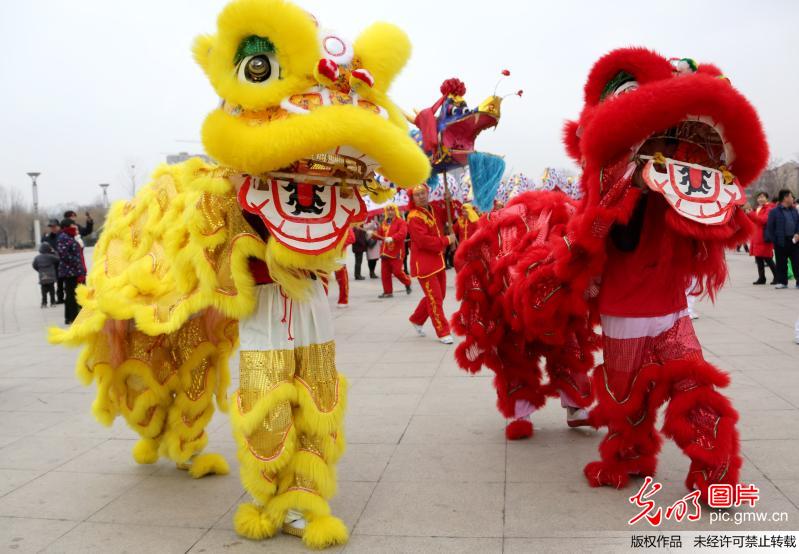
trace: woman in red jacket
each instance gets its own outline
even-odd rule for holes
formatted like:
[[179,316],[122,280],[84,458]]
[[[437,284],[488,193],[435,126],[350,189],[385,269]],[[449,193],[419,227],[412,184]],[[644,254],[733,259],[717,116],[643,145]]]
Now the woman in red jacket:
[[758,271],[758,279],[752,284],[757,285],[766,285],[765,267],[767,265],[772,272],[772,280],[771,284],[775,284],[775,265],[773,259],[773,245],[765,241],[764,236],[764,228],[766,224],[769,210],[774,206],[769,203],[767,194],[761,191],[756,196],[757,208],[753,209],[749,208],[746,212],[749,218],[755,224],[755,228],[751,237],[750,250],[750,255],[754,256]]
[[381,276],[383,287],[383,292],[378,298],[393,298],[393,277],[397,278],[405,286],[407,295],[411,293],[411,278],[403,271],[403,262],[405,255],[405,238],[408,232],[407,225],[400,215],[397,206],[393,204],[389,204],[384,207],[384,218],[383,222],[376,232],[372,233],[372,237],[382,242],[380,251],[381,263]]

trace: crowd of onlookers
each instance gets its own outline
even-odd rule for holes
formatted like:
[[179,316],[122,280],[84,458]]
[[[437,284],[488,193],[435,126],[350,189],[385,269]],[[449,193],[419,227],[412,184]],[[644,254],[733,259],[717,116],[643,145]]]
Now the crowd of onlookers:
[[769,202],[768,195],[764,192],[756,193],[756,207],[747,204],[744,209],[755,225],[748,251],[755,259],[758,275],[754,285],[763,285],[767,283],[765,270],[766,266],[770,269],[772,276],[771,284],[778,289],[788,288],[791,271],[795,282],[795,288],[799,288],[799,207],[794,196],[790,190],[784,189],[779,191],[774,203]]
[[48,232],[43,238],[39,248],[39,253],[33,261],[33,268],[38,272],[41,291],[41,307],[46,308],[49,302],[51,307],[63,304],[65,311],[65,324],[72,324],[80,309],[75,295],[78,284],[84,282],[87,271],[83,250],[84,246],[82,238],[92,233],[94,224],[90,215],[87,211],[85,225],[81,226],[76,222],[77,214],[73,211],[66,211],[62,220],[53,219],[49,221]]

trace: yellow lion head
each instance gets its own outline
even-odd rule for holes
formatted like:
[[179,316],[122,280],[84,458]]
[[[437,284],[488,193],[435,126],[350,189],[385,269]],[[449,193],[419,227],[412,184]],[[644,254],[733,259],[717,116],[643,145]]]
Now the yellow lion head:
[[409,57],[411,49],[407,36],[395,26],[385,23],[376,23],[364,31],[354,43],[322,28],[309,13],[282,0],[234,0],[219,14],[217,34],[197,37],[193,48],[195,57],[222,100],[220,106],[208,115],[201,135],[207,152],[223,165],[254,175],[283,170],[287,173],[325,166],[330,176],[348,177],[354,182],[369,180],[375,170],[401,186],[410,186],[426,179],[429,173],[429,166],[424,155],[408,135],[404,116],[386,95],[390,85]]

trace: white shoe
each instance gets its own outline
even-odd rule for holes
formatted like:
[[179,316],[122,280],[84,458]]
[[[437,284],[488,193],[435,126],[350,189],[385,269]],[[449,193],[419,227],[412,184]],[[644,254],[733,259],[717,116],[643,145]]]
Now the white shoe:
[[589,409],[581,408],[567,407],[567,425],[571,427],[589,426]]
[[689,316],[691,320],[695,320],[699,319],[699,315],[694,313],[690,313]]
[[448,344],[453,344],[454,341],[452,335],[448,335],[443,337],[439,338],[439,343],[450,345]]
[[416,332],[418,336],[423,337],[427,336],[426,335],[425,330],[424,332],[423,326],[414,324],[412,324],[412,326]]
[[344,309],[348,308],[348,304],[337,304],[337,308],[340,309]]
[[283,533],[299,537],[303,536],[307,522],[301,512],[289,509],[285,517],[282,529]]

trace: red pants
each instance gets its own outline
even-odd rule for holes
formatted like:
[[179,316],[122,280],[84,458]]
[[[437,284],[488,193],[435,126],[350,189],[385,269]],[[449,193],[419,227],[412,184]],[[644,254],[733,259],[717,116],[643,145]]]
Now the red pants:
[[338,305],[344,305],[348,304],[348,292],[349,286],[348,279],[348,275],[346,266],[342,266],[341,268],[335,271],[335,277],[337,281],[339,290],[339,294]]
[[655,426],[659,406],[668,402],[662,430],[666,436],[672,438],[691,460],[686,486],[691,490],[698,489],[705,500],[709,485],[716,483],[736,484],[741,463],[736,425],[738,415],[727,398],[717,391],[729,383],[729,377],[703,359],[701,348],[688,317],[678,313],[679,317],[669,328],[644,331],[637,329],[640,321],[653,318],[614,318],[629,327],[633,320],[632,331],[611,327],[603,316],[604,363],[594,371],[594,380],[598,403],[591,416],[595,425],[608,427],[608,434],[599,446],[600,460],[587,465],[583,471],[592,486],[606,485],[620,488],[627,484],[630,475],[649,476],[654,474],[662,440]]
[[407,287],[411,283],[411,279],[403,270],[403,262],[401,258],[392,258],[383,256],[381,259],[381,276],[384,294],[393,294],[393,283],[392,276],[395,276],[401,283]]
[[428,277],[418,278],[424,296],[420,301],[417,307],[409,319],[412,324],[419,325],[423,325],[429,316],[438,337],[443,337],[450,334],[450,330],[447,318],[444,313],[442,304],[446,291],[446,272],[443,270]]

